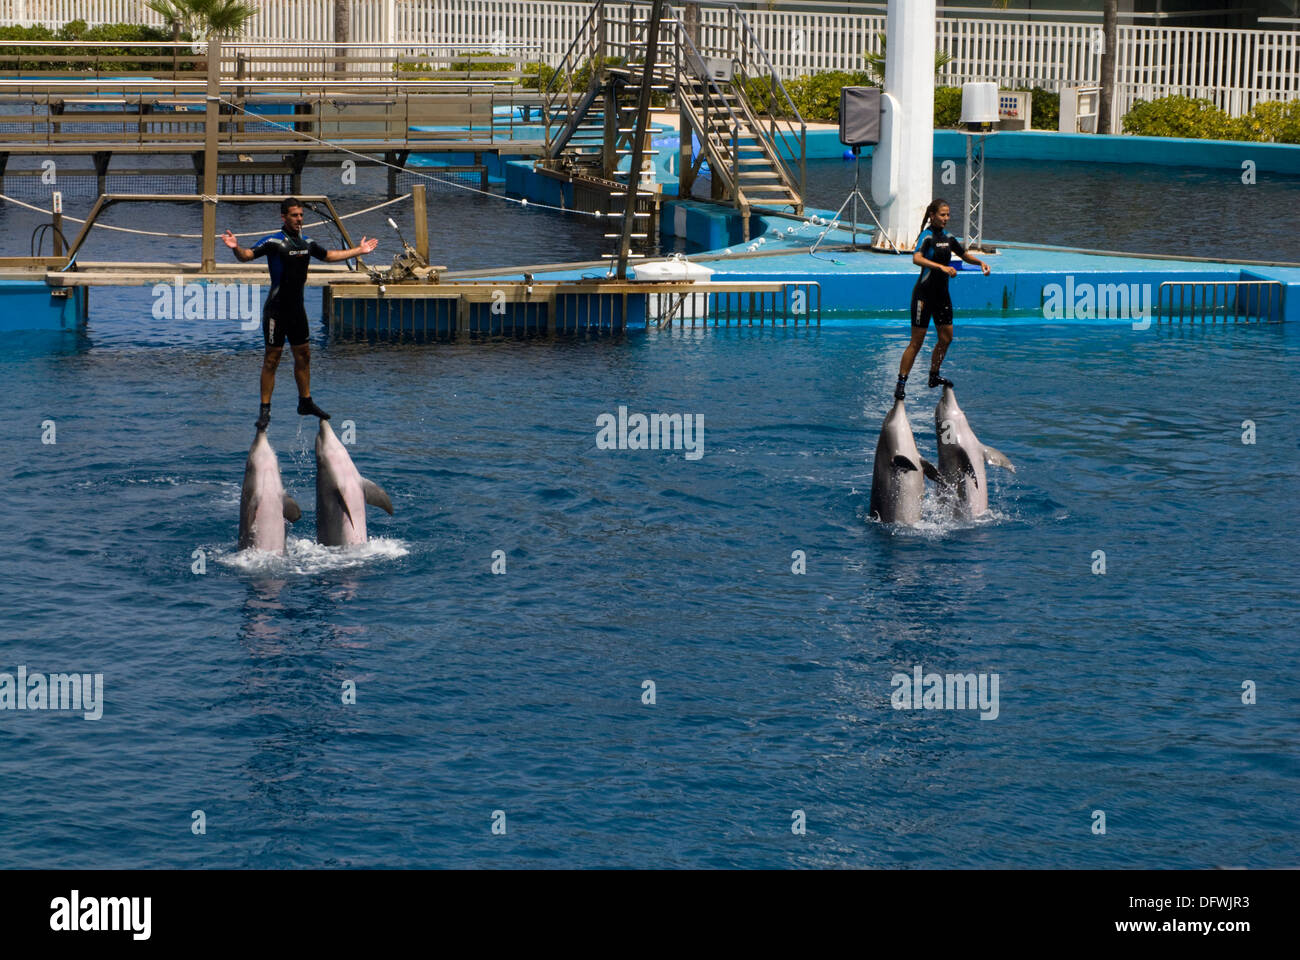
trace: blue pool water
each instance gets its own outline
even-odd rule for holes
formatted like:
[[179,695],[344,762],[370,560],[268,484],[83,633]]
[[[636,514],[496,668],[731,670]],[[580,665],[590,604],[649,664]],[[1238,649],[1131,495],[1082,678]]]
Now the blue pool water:
[[[103,672],[104,718],[2,711],[0,866],[99,867],[451,866],[952,867],[1295,866],[1300,671],[1295,656],[1296,330],[1283,328],[982,327],[960,318],[947,370],[976,432],[1016,461],[1015,475],[991,471],[993,520],[958,524],[931,504],[920,529],[896,531],[866,519],[872,454],[906,332],[887,326],[655,333],[615,341],[365,348],[316,340],[314,392],[336,419],[355,421],[357,467],[391,493],[396,516],[370,511],[372,544],[357,557],[313,546],[313,432],[291,410],[289,371],[282,369],[271,430],[286,484],[305,509],[287,560],[254,563],[235,555],[239,486],[256,408],[257,339],[223,329],[148,321],[148,291],[97,294],[86,335],[7,337],[0,364],[10,410],[0,429],[7,540],[0,670]],[[595,419],[618,409],[702,414],[705,454],[597,450]],[[919,665],[927,671],[999,674],[1000,712],[893,710],[890,677]],[[910,411],[922,452],[933,456],[932,392],[915,386]],[[56,422],[57,444],[40,443],[44,420]],[[1242,704],[1242,681],[1254,681],[1258,703]],[[207,834],[191,833],[193,811],[205,812]],[[806,552],[806,574],[790,573],[795,550]],[[344,681],[356,683],[356,704],[340,703]],[[791,833],[795,810],[806,814],[807,835]],[[1255,422],[1256,443],[1242,444],[1243,420]],[[1096,550],[1106,551],[1106,574],[1091,573]],[[494,811],[504,811],[506,834],[492,834]],[[499,549],[507,572],[489,572]]]
[[[1155,165],[989,159],[985,169],[983,227],[985,239],[1070,247],[1207,258],[1299,262],[1300,254],[1281,238],[1275,224],[1300,204],[1300,177],[1261,173],[1251,185],[1242,183],[1242,170],[1181,169]],[[808,161],[808,205],[837,211],[854,187],[854,163],[842,160]],[[964,161],[947,170],[943,162],[934,163],[933,195],[950,201],[953,216],[950,230],[961,236],[970,235],[962,214],[965,184]],[[870,200],[871,160],[861,159],[859,177],[864,195]],[[860,220],[870,223],[870,213],[860,212]]]

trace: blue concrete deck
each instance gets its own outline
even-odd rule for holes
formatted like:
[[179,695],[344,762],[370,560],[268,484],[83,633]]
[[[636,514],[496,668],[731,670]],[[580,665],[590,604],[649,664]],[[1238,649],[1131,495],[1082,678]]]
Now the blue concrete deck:
[[[668,165],[676,146],[662,143],[655,173],[665,192],[660,235],[683,238],[707,251],[689,258],[715,270],[714,280],[812,280],[820,283],[823,310],[851,315],[862,323],[905,314],[918,271],[909,255],[825,249],[852,241],[848,227],[830,231],[815,256],[808,251],[826,226],[808,222],[814,216],[828,221],[835,211],[808,209],[804,218],[761,216],[751,217],[749,241],[744,241],[742,220],[734,210],[703,201],[676,199],[677,179]],[[988,323],[1131,323],[1132,315],[1099,316],[1098,296],[1114,297],[1116,285],[1154,305],[1162,282],[1276,280],[1286,285],[1280,304],[1273,309],[1274,318],[1300,322],[1300,267],[1170,259],[1089,252],[987,239],[1000,253],[985,256],[993,272],[986,278],[975,268],[962,264],[950,287],[955,309],[964,319]],[[1244,159],[1252,159],[1259,169],[1300,176],[1300,146],[1121,136],[1074,135],[1045,132],[1007,132],[990,136],[985,147],[988,157],[1121,163],[1147,163],[1229,169],[1239,173]],[[510,161],[502,164],[507,194],[559,205],[573,202],[562,182],[533,173],[531,161]],[[843,148],[833,127],[809,131],[808,158],[840,157]],[[935,158],[964,156],[965,136],[958,131],[935,131]],[[539,279],[574,279],[600,272],[592,268],[539,275]],[[859,230],[858,241],[865,246],[871,232]]]
[[[1276,280],[1287,286],[1273,318],[1300,322],[1300,267],[1276,267],[1227,262],[1202,262],[1080,252],[1067,249],[987,241],[1000,252],[983,256],[992,269],[988,277],[969,265],[954,263],[960,269],[949,285],[955,309],[965,319],[988,323],[1131,323],[1144,303],[1154,307],[1161,282]],[[714,281],[816,281],[821,287],[822,311],[839,312],[862,323],[905,315],[918,273],[909,256],[857,250],[826,249],[852,241],[848,226],[830,230],[814,256],[808,250],[827,226],[801,220],[767,216],[752,218],[751,227],[757,236],[748,243],[733,243],[688,258],[714,270]],[[684,214],[709,220],[722,238],[737,219],[730,211],[699,201],[670,201],[664,216]],[[1130,309],[1117,315],[1102,315],[1101,297],[1115,296],[1114,285],[1123,285]],[[539,280],[577,279],[599,273],[597,268],[537,274]],[[808,215],[828,219],[834,211],[810,211]],[[863,246],[870,237],[860,231],[857,239]],[[518,279],[518,274],[502,274],[500,279]]]

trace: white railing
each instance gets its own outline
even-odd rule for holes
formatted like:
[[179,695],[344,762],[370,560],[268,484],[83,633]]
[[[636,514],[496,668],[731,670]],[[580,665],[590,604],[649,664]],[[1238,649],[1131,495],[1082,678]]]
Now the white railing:
[[[1140,98],[1150,99],[1175,93],[1207,97],[1236,117],[1261,100],[1300,98],[1300,31],[1146,26],[1120,26],[1118,33],[1115,122]],[[587,3],[544,0],[352,0],[352,43],[453,43],[479,47],[494,43],[528,43],[547,64],[557,64],[591,7]],[[943,84],[993,80],[1005,87],[1034,86],[1052,89],[1100,82],[1100,29],[1096,22],[1046,22],[994,19],[939,18],[936,46],[954,58],[938,75]],[[745,15],[782,78],[830,70],[864,70],[864,54],[877,52],[886,20],[879,12],[848,14],[747,9]],[[0,25],[35,24],[56,28],[75,18],[91,24],[131,22],[162,26],[162,20],[139,0],[0,0]],[[333,0],[263,0],[241,38],[250,42],[326,42],[333,39]],[[705,46],[711,33],[728,29],[727,10],[707,5],[700,10]]]

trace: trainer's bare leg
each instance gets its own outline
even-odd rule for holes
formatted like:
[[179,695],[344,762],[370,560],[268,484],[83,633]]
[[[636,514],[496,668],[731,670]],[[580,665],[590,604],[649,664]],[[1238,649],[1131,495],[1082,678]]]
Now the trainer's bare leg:
[[927,332],[927,328],[913,326],[911,332],[911,339],[902,356],[900,363],[899,376],[904,379],[908,376],[916,358],[924,342]]
[[905,383],[916,358],[924,342],[928,328],[928,324],[927,327],[912,326],[910,342],[905,349],[900,362],[899,377],[894,396],[898,400],[904,399],[904,393]]
[[282,354],[283,347],[267,346],[265,352],[260,379],[261,403],[266,404],[270,403],[275,383],[276,374]]
[[269,426],[270,412],[270,403],[275,383],[276,372],[282,353],[282,346],[276,346],[268,345],[265,350],[264,358],[260,378],[260,397],[261,405],[259,417],[255,424],[259,430],[264,430]]
[[930,387],[941,385],[951,386],[951,382],[939,376],[939,371],[953,337],[952,324],[944,324],[937,327],[938,338],[932,354],[930,369]]

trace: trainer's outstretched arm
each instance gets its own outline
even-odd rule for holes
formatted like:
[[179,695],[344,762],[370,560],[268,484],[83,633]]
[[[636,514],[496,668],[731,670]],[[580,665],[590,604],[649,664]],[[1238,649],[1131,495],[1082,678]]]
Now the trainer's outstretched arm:
[[343,250],[333,250],[327,251],[326,262],[339,262],[359,256],[367,255],[374,251],[378,244],[378,238],[367,238],[363,236],[361,242],[355,247]]
[[244,262],[249,261],[253,259],[253,253],[251,249],[240,247],[233,233],[228,229],[222,234],[222,240],[232,251],[237,259]]

